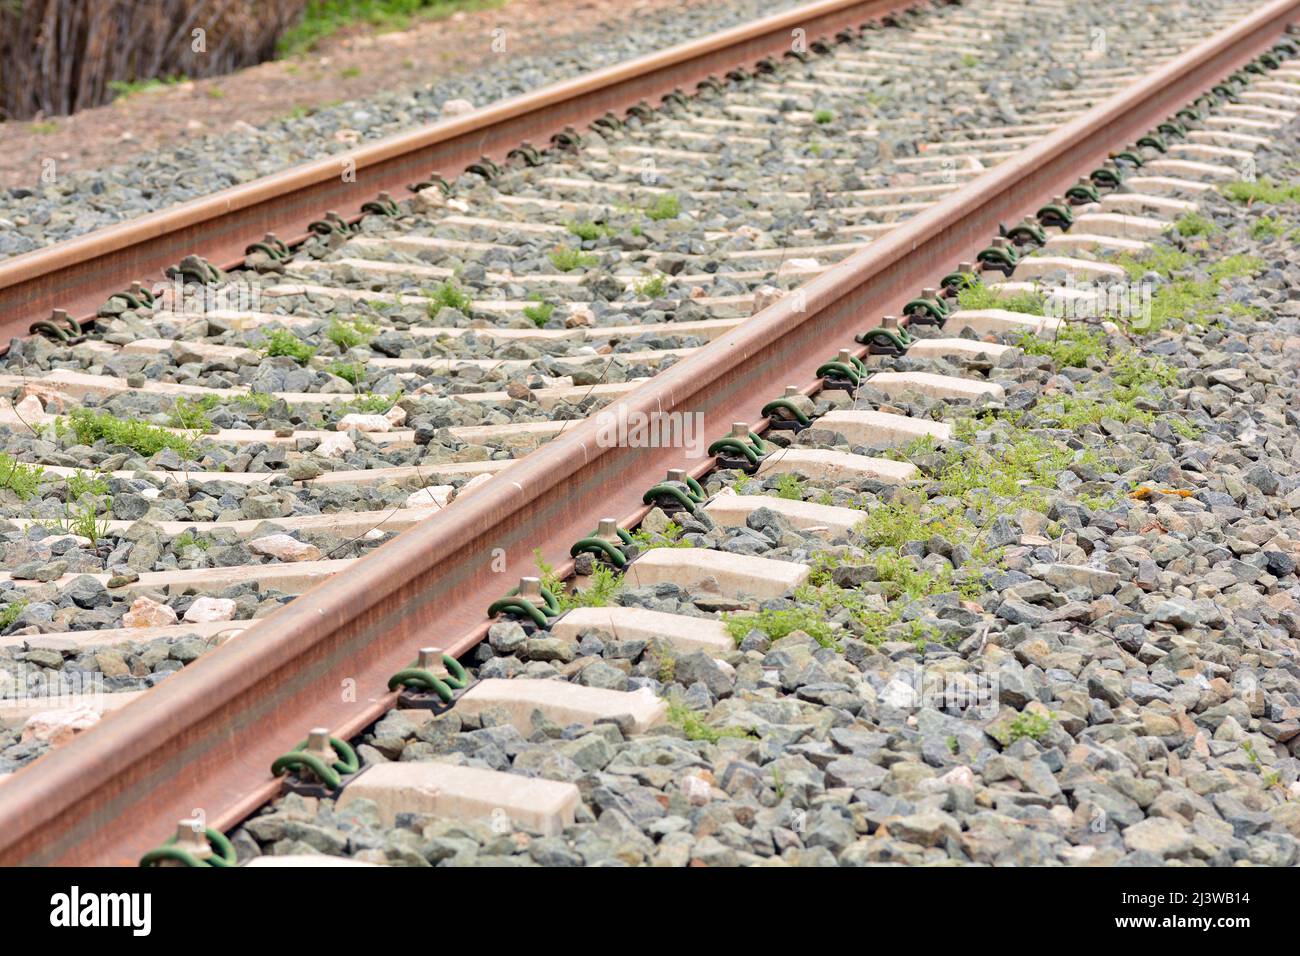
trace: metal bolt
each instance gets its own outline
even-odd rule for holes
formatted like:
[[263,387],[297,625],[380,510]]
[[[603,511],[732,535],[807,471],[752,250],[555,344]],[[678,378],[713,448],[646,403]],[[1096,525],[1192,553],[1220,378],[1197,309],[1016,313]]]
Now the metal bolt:
[[616,545],[621,542],[617,532],[617,520],[614,518],[603,518],[599,520],[596,533],[596,537]]
[[992,246],[996,248],[1004,248],[1007,244],[1007,238],[1000,236],[994,238],[992,241]]
[[524,599],[538,605],[545,605],[545,600],[541,593],[541,580],[537,577],[524,577],[520,579],[518,591],[518,595]]
[[667,481],[672,482],[685,484],[686,478],[686,471],[683,469],[670,469],[667,473]]
[[178,822],[175,845],[179,849],[183,850],[200,859],[207,859],[212,856],[213,852],[203,828],[196,825],[196,821],[189,819],[183,819]]
[[378,196],[378,199],[382,202],[387,203],[392,202],[392,197],[390,193],[386,191],[381,191]]
[[838,355],[838,361],[844,364],[852,365],[853,358],[850,350],[848,348],[839,350]]
[[790,398],[798,397],[802,395],[802,393],[798,386],[794,385],[786,385],[783,397]]
[[899,326],[899,316],[888,315],[881,318],[881,327],[885,329],[897,329]]
[[441,664],[441,653],[439,649],[435,647],[424,647],[419,649],[417,657],[417,667],[424,670],[431,670]]
[[305,752],[319,758],[328,766],[334,763],[338,758],[334,751],[329,739],[330,735],[328,729],[323,727],[316,727],[309,730],[307,745]]
[[54,309],[52,312],[52,320],[55,322],[67,322],[69,319],[69,313],[63,309]]
[[938,296],[938,289],[931,287],[927,287],[922,289],[922,298],[932,301],[936,300]]
[[974,264],[968,261],[959,262],[958,271],[962,273],[969,273],[974,271]]
[[734,422],[732,426],[730,437],[737,438],[743,440],[748,440],[750,431],[748,422]]

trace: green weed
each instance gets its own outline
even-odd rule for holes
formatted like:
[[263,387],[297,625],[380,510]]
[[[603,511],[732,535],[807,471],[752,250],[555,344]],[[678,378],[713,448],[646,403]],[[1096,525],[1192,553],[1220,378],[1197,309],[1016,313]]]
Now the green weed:
[[6,603],[0,611],[0,630],[5,630],[14,624],[21,615],[29,602],[25,599],[19,599]]
[[589,268],[598,264],[599,260],[595,254],[583,252],[579,249],[570,247],[558,247],[550,252],[549,257],[552,264],[561,272],[566,273],[579,268]]
[[43,466],[26,464],[6,453],[0,453],[0,487],[11,491],[23,502],[36,494],[43,479],[44,471]]
[[194,449],[194,436],[180,435],[150,424],[130,419],[121,419],[107,412],[96,413],[86,408],[77,408],[71,412],[68,422],[79,444],[91,445],[103,439],[107,444],[129,447],[143,456],[151,456],[164,449],[171,449],[184,458],[190,458]]
[[680,701],[667,700],[667,719],[670,724],[682,730],[689,741],[705,741],[711,744],[717,744],[722,738],[756,738],[756,734],[738,727],[716,728],[704,723],[699,716]]
[[1227,184],[1221,188],[1224,195],[1236,202],[1276,205],[1300,202],[1300,183],[1276,183],[1271,179],[1266,177],[1254,182],[1241,181]]
[[738,645],[750,631],[756,629],[761,631],[774,641],[779,640],[796,631],[803,631],[823,646],[832,648],[835,644],[833,632],[823,615],[807,607],[795,607],[783,610],[763,609],[754,614],[734,615],[724,615],[723,619],[727,632]]
[[334,319],[329,326],[326,332],[326,337],[343,352],[365,343],[378,332],[378,327],[363,318],[358,317],[350,320]]
[[661,194],[645,209],[645,213],[651,220],[658,221],[678,218],[681,211],[679,198],[674,194]]
[[424,290],[424,295],[429,299],[428,314],[430,318],[435,318],[438,312],[443,308],[450,308],[468,315],[472,307],[472,301],[469,295],[462,291],[454,280],[448,280],[441,283],[430,290]]
[[301,365],[306,365],[316,353],[317,349],[305,343],[289,330],[283,329],[276,329],[266,335],[262,349],[263,354],[269,357],[288,356]]

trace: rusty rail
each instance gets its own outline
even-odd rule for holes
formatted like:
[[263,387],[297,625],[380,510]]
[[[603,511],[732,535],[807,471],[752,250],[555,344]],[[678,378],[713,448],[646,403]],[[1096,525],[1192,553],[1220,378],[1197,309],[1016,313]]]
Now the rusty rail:
[[208,196],[0,262],[0,342],[27,333],[30,325],[58,307],[87,320],[112,296],[138,279],[150,284],[185,255],[197,254],[226,269],[241,264],[246,246],[269,231],[295,241],[305,237],[308,224],[330,209],[353,213],[383,190],[397,192],[435,171],[452,179],[484,155],[499,161],[526,140],[545,145],[568,125],[579,129],[605,113],[691,87],[705,78],[791,50],[793,30],[803,29],[807,44],[917,4],[920,0],[827,0],[772,16],[495,103],[466,116],[440,122],[250,182]]
[[[669,467],[682,465],[680,449],[602,447],[596,420],[586,420],[511,468],[475,496],[396,538],[348,572],[317,587],[63,747],[43,756],[0,788],[0,864],[129,864],[199,807],[212,827],[230,827],[278,791],[268,765],[313,725],[329,725],[339,736],[355,733],[383,714],[395,698],[383,692],[388,677],[428,644],[461,654],[485,633],[484,608],[530,568],[533,545],[549,541],[548,559],[561,557],[560,547],[588,532],[602,515],[638,513],[641,491]],[[650,381],[619,403],[628,413],[704,413],[709,436],[721,435],[733,420],[755,420],[758,408],[791,381],[810,380],[820,361],[962,258],[968,258],[1005,221],[1019,218],[1220,79],[1270,46],[1300,9],[1300,0],[1275,0],[989,172],[806,285],[803,312],[789,296]]]

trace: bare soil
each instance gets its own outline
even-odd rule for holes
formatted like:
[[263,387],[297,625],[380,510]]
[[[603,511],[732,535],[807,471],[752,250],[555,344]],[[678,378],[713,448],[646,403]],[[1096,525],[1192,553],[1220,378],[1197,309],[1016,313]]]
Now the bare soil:
[[[402,32],[378,33],[358,27],[325,39],[317,50],[293,58],[265,63],[233,74],[133,93],[101,107],[53,120],[0,123],[0,187],[29,186],[39,181],[43,160],[54,158],[64,170],[92,170],[118,164],[173,142],[246,123],[254,126],[309,108],[357,99],[385,90],[415,89],[434,83],[447,74],[464,73],[505,56],[569,51],[581,45],[581,33],[611,22],[634,23],[639,12],[662,11],[665,3],[651,0],[515,0],[498,8],[456,13],[442,20],[422,22]],[[504,29],[505,52],[493,52],[494,30]],[[684,11],[708,0],[670,0]]]

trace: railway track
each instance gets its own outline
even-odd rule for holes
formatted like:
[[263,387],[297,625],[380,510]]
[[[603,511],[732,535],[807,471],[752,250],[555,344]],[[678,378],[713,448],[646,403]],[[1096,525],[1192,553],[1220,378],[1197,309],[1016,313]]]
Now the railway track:
[[[1009,406],[1028,341],[1076,335],[1057,314],[1096,310],[1086,283],[1127,277],[1216,183],[1241,179],[1295,114],[1285,47],[1260,62],[1290,20],[1289,4],[1223,6],[1149,44],[1061,42],[1074,57],[1069,91],[1054,89],[1059,63],[1021,64],[1011,90],[962,79],[1002,29],[1062,29],[1076,14],[1068,5],[994,3],[933,9],[808,48],[808,59],[770,63],[561,139],[557,149],[422,187],[406,207],[380,197],[359,221],[327,215],[293,252],[270,239],[250,249],[245,271],[224,276],[198,257],[179,263],[188,280],[151,302],[119,294],[86,330],[69,324],[11,346],[2,382],[16,397],[5,418],[15,475],[38,464],[64,488],[51,514],[15,506],[8,522],[32,541],[10,565],[6,593],[38,691],[0,715],[18,724],[46,705],[60,669],[118,679],[95,703],[116,712],[0,786],[6,861],[127,861],[161,840],[158,823],[200,806],[215,840],[279,790],[267,758],[306,735],[317,778],[332,781],[329,733],[349,739],[386,713],[388,680],[424,646],[405,703],[360,738],[367,771],[341,789],[336,813],[360,799],[367,824],[392,830],[400,812],[467,818],[541,835],[533,860],[559,862],[574,850],[554,841],[593,813],[631,821],[647,793],[600,786],[613,751],[668,750],[663,762],[690,779],[664,798],[670,811],[749,788],[782,831],[818,806],[801,778],[799,799],[782,810],[781,760],[830,771],[851,794],[884,771],[824,743],[769,753],[783,726],[805,720],[852,732],[856,664],[898,643],[945,645],[937,660],[956,658],[979,631],[958,613],[903,618],[899,582],[972,604],[999,592],[984,531],[897,568],[867,547],[908,543],[878,526],[921,502],[937,448],[972,447]],[[892,82],[932,83],[935,111],[894,124],[877,114]],[[236,834],[243,851],[280,844],[294,796]],[[662,838],[662,862],[752,862],[732,845],[699,853]],[[572,593],[530,596],[539,544],[557,582],[579,572]],[[1054,574],[1091,579],[1082,548],[1058,535]],[[188,826],[162,859],[190,861],[213,852]],[[730,779],[702,762],[699,743],[737,750]],[[526,594],[497,605],[506,619],[489,628],[482,611],[518,577]],[[1010,471],[1055,455],[1037,444],[993,465]],[[229,293],[239,306],[186,311],[182,299]],[[638,419],[664,427],[666,441],[626,440]],[[765,696],[789,690],[797,717],[763,709]],[[643,833],[617,859],[659,859]],[[30,609],[69,593],[60,622]],[[672,780],[625,768],[643,790]],[[621,572],[626,602],[605,607],[615,583]],[[316,780],[305,799],[334,796]],[[776,630],[797,639],[772,649]]]

